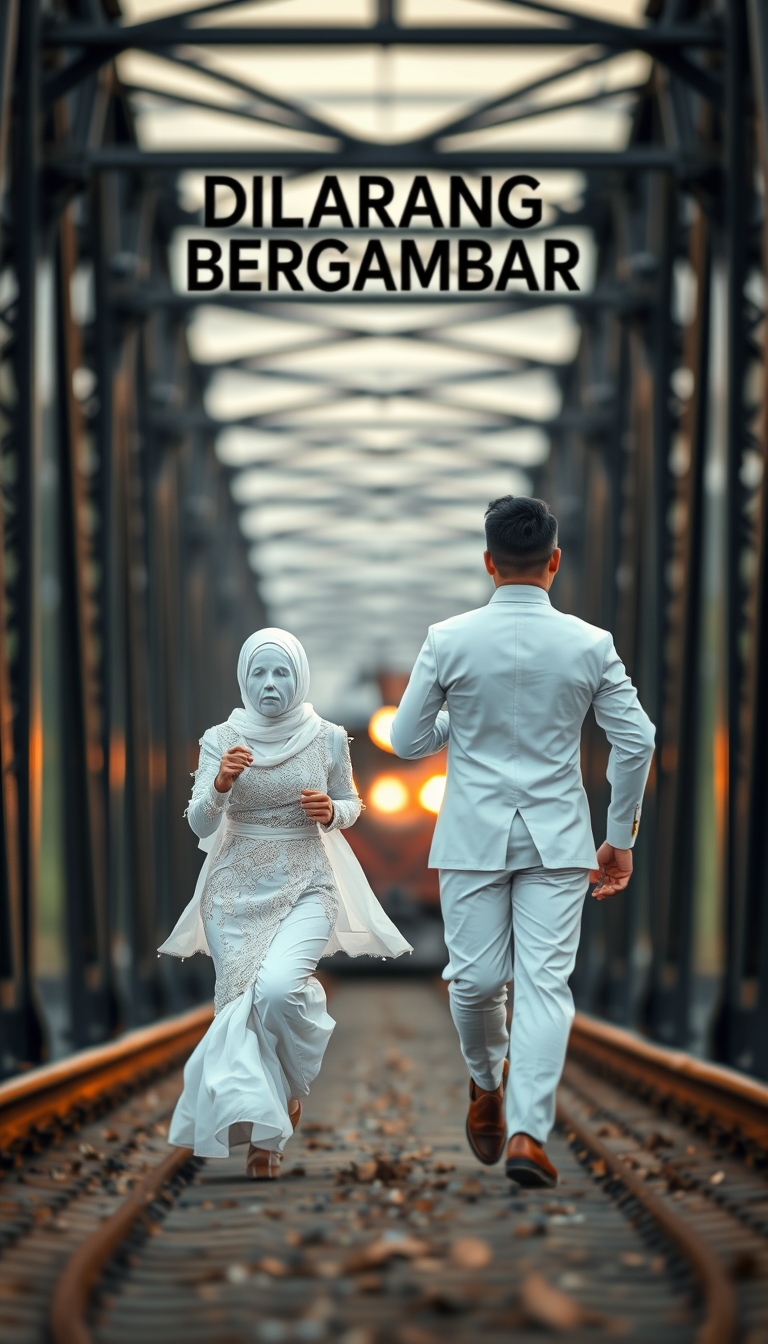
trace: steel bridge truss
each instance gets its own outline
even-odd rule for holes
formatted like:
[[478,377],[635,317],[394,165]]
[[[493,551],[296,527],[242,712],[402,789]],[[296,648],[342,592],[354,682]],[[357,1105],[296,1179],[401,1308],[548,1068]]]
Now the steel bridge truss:
[[[645,811],[632,899],[589,909],[575,983],[581,1006],[768,1076],[768,803],[763,762],[768,750],[768,591],[766,587],[766,162],[768,126],[768,21],[761,0],[651,0],[645,24],[633,26],[587,17],[560,5],[517,0],[516,23],[408,24],[392,0],[379,0],[370,26],[237,23],[237,0],[138,23],[122,23],[117,0],[4,0],[1,15],[2,312],[3,576],[0,585],[0,912],[0,1031],[6,1071],[41,1057],[43,1047],[31,965],[42,786],[40,537],[44,459],[40,379],[45,377],[59,485],[57,500],[62,791],[71,1044],[85,1045],[201,990],[194,971],[180,979],[156,964],[153,947],[190,888],[191,859],[180,830],[195,726],[217,719],[216,687],[227,686],[242,625],[260,618],[227,481],[211,447],[221,427],[205,408],[204,392],[227,361],[191,362],[184,337],[188,310],[206,303],[172,287],[165,258],[173,231],[195,222],[178,204],[177,176],[185,170],[264,174],[577,170],[586,178],[582,205],[567,221],[593,230],[599,262],[594,287],[586,293],[473,296],[429,292],[429,320],[404,319],[398,335],[415,346],[442,342],[434,305],[444,304],[454,346],[485,315],[569,303],[582,330],[576,360],[555,369],[563,407],[545,426],[553,449],[534,480],[560,517],[566,553],[559,603],[613,630],[658,731],[658,750]],[[557,75],[516,85],[413,139],[370,139],[218,65],[210,53],[298,49],[324,54],[343,49],[562,49],[567,59]],[[125,51],[152,53],[224,90],[227,115],[281,131],[281,146],[267,149],[146,149],[135,134],[135,100],[221,112],[217,97],[121,80],[115,61]],[[620,94],[633,99],[632,130],[625,148],[483,148],[483,133]],[[350,433],[349,406],[369,390],[340,375],[296,373],[283,377],[301,394],[306,414],[243,416],[242,425],[284,436],[294,454]],[[428,407],[454,408],[458,428],[443,420],[433,442],[458,454],[467,435],[480,442],[475,461],[493,460],[493,435],[525,422],[513,413],[470,417],[454,382],[438,376],[401,385],[402,405]],[[285,293],[215,296],[216,304],[272,316],[289,329],[294,317],[340,348],[371,336],[371,325],[334,317],[333,300]],[[640,86],[597,88],[585,98],[557,92],[559,79],[603,65],[622,52],[645,52],[652,63]],[[605,746],[590,731],[584,756],[587,785],[597,810],[605,806]],[[493,355],[483,377],[552,363]],[[54,322],[55,370],[40,369],[41,320]],[[325,415],[321,437],[311,423],[313,395]],[[404,459],[413,425],[402,423]]]

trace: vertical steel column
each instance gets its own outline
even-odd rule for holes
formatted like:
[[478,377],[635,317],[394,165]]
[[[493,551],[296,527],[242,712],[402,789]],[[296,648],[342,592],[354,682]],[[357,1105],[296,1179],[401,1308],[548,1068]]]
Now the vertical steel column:
[[[18,793],[14,767],[13,716],[9,663],[8,659],[4,511],[0,509],[0,1074],[13,1069],[19,1056],[25,1052],[18,1016],[25,992],[26,974],[18,829]],[[12,111],[12,85],[17,56],[18,26],[18,6],[15,0],[5,0],[0,10],[0,182],[5,178]]]
[[[40,230],[39,191],[39,68],[40,0],[26,0],[19,13],[17,112],[14,139],[13,185],[14,259],[18,289],[14,366],[16,390],[12,436],[17,475],[14,490],[13,548],[18,572],[13,576],[12,608],[6,610],[11,636],[11,695],[14,703],[13,744],[15,782],[11,779],[11,761],[3,760],[5,826],[12,826],[16,789],[18,798],[18,887],[20,960],[8,1015],[3,1068],[13,1068],[19,1060],[39,1061],[43,1048],[42,1033],[32,991],[32,969],[42,776],[42,732],[39,671],[38,581],[35,496],[36,472],[40,446],[36,386],[36,284]],[[13,884],[15,862],[6,848],[6,873]],[[5,745],[9,747],[6,721],[4,728]]]
[[136,408],[140,334],[134,331],[124,344],[122,364],[115,381],[113,400],[113,451],[117,542],[115,598],[123,670],[124,762],[123,928],[127,938],[126,1016],[133,1026],[152,1019],[157,1010],[157,981],[155,927],[152,814],[150,794],[150,754],[151,749],[146,594],[149,577],[146,565],[145,542],[146,515],[143,485],[136,460],[139,450]]
[[[155,654],[155,748],[158,758],[153,774],[153,810],[158,841],[155,857],[156,904],[155,917],[158,944],[172,926],[186,903],[181,895],[186,864],[181,834],[188,795],[186,771],[182,617],[178,504],[179,492],[179,457],[183,449],[166,451],[153,492],[152,523],[152,554],[155,579],[152,606],[152,637]],[[169,1007],[180,1009],[190,998],[184,994],[178,967],[163,958],[159,970]]]
[[[587,620],[601,627],[614,630],[618,541],[617,519],[622,501],[615,468],[620,457],[625,402],[615,394],[621,385],[624,350],[623,332],[614,313],[605,311],[594,316],[585,331],[590,355],[589,368],[580,363],[591,403],[610,410],[610,419],[590,436],[584,457],[583,495],[585,499],[583,597],[580,610]],[[589,900],[584,913],[584,927],[588,946],[582,959],[582,969],[591,969],[591,1001],[587,1006],[615,1021],[630,1022],[634,988],[631,970],[634,903],[622,899],[601,905]],[[606,776],[610,747],[590,714],[585,727],[582,758],[596,828],[603,824],[611,795]],[[611,388],[610,400],[601,389]],[[596,399],[594,389],[602,392]]]
[[[658,850],[663,824],[661,813],[662,780],[664,772],[663,732],[668,628],[668,593],[666,573],[669,556],[669,457],[671,444],[672,304],[672,278],[678,234],[678,197],[676,184],[667,173],[649,184],[649,244],[657,263],[653,318],[646,333],[650,345],[648,356],[653,385],[652,432],[652,461],[649,484],[651,494],[649,519],[652,542],[652,575],[648,584],[644,638],[649,646],[645,671],[647,678],[647,708],[657,728],[657,748],[653,764],[651,795],[646,801],[643,828],[644,856],[650,899],[650,925],[653,950],[653,971],[646,1013],[651,1032],[667,1043],[680,1042],[687,1030],[680,1018],[680,998],[686,999],[685,963],[670,957],[671,902],[674,896],[666,872],[659,881]],[[675,990],[674,1013],[670,1012],[669,990]]]
[[[765,1016],[768,999],[768,786],[765,775],[765,761],[768,750],[768,340],[763,332],[761,353],[752,340],[751,354],[754,361],[761,355],[762,375],[758,405],[745,406],[745,416],[754,416],[749,445],[761,455],[762,475],[752,522],[752,550],[756,570],[747,610],[746,656],[740,727],[743,760],[738,783],[739,791],[738,814],[745,817],[744,843],[739,846],[736,863],[739,922],[739,946],[734,951],[734,990],[739,999],[731,1008],[730,1053],[735,1062],[765,1077],[768,1073],[768,1040],[765,1029]],[[756,0],[748,0],[749,46],[756,118],[755,135],[764,187],[768,179],[768,10]],[[764,279],[768,274],[768,211],[762,198],[761,268]],[[765,326],[765,300],[761,310],[752,310],[750,324],[753,329]]]
[[663,1040],[683,1046],[689,1045],[693,940],[695,822],[698,710],[698,664],[700,644],[703,488],[708,388],[710,271],[709,224],[698,208],[689,248],[691,268],[697,283],[696,313],[686,332],[681,366],[689,371],[694,384],[679,426],[677,453],[687,455],[687,464],[678,464],[679,482],[670,502],[678,517],[668,562],[678,577],[670,594],[665,636],[668,653],[664,668],[663,693],[657,736],[658,815],[656,869],[657,914],[654,975],[650,1017],[656,1032]]
[[[627,567],[622,564],[621,530],[628,415],[630,394],[626,324],[615,314],[606,314],[607,326],[603,337],[605,348],[612,353],[610,380],[614,389],[615,415],[605,446],[603,466],[608,496],[604,522],[602,593],[602,608],[597,623],[615,633],[620,656],[628,657],[633,649],[625,650],[617,625],[619,606],[619,578],[624,585]],[[638,967],[636,945],[644,917],[644,903],[633,889],[629,897],[596,906],[597,918],[603,921],[605,929],[606,958],[603,1003],[605,1013],[611,1020],[634,1026],[638,1000],[645,988],[643,967]],[[608,745],[601,731],[601,777],[593,783],[601,817],[606,812],[610,794],[606,777]]]
[[[749,614],[750,639],[745,678],[744,748],[746,760],[739,784],[742,797],[740,808],[746,815],[744,850],[738,869],[742,879],[739,884],[742,913],[738,962],[738,1004],[732,1014],[731,1046],[734,1062],[764,1077],[768,1075],[768,1035],[766,1031],[766,1005],[768,1001],[768,783],[765,772],[768,739],[768,340],[763,350],[763,392],[759,429],[763,474],[755,520],[756,579]],[[768,219],[765,224],[764,263],[768,268]]]
[[[656,497],[654,490],[655,443],[654,438],[654,379],[649,357],[649,340],[643,317],[639,314],[632,319],[629,331],[629,356],[631,395],[628,408],[628,450],[625,459],[623,489],[623,522],[626,529],[621,565],[626,584],[623,597],[618,646],[643,704],[655,715],[656,557],[655,547]],[[652,861],[655,845],[656,761],[654,757],[644,802],[644,817],[640,835],[634,851],[634,873],[631,890],[633,957],[636,953],[636,939],[642,929],[646,939],[646,949],[650,945],[654,900]],[[642,998],[646,984],[636,983],[636,997]],[[637,981],[645,979],[640,966]]]
[[723,1058],[730,1060],[737,1049],[734,1033],[739,991],[739,969],[738,962],[740,906],[738,890],[739,849],[746,839],[745,818],[739,813],[740,731],[742,680],[741,638],[743,627],[743,597],[741,563],[744,540],[743,491],[740,476],[745,438],[744,380],[747,363],[744,317],[744,285],[746,280],[749,185],[747,179],[747,71],[746,17],[743,0],[731,0],[726,8],[725,113],[724,163],[725,178],[725,243],[728,280],[727,408],[726,440],[727,462],[726,485],[726,702],[727,762],[724,832],[724,928],[725,972],[722,1004],[716,1035],[716,1048]]
[[13,90],[13,79],[18,53],[19,0],[0,0],[0,172],[3,176],[6,171],[11,125]]
[[[27,1058],[30,1053],[24,1016],[29,993],[28,935],[25,925],[20,867],[18,785],[15,770],[12,697],[8,639],[8,613],[6,597],[5,530],[4,510],[0,508],[0,1075],[13,1070],[19,1058]],[[7,152],[11,133],[13,76],[18,54],[18,0],[5,0],[0,10],[0,182],[5,181],[8,168]]]
[[63,786],[66,917],[72,1042],[79,1047],[107,1038],[115,1022],[111,983],[103,783],[104,758],[98,696],[93,599],[89,592],[89,543],[85,533],[88,506],[83,477],[84,427],[81,408],[74,395],[74,376],[82,361],[80,334],[71,312],[71,286],[77,263],[77,244],[71,206],[63,211],[59,226],[59,288],[57,344],[60,374],[59,385],[60,520],[62,600],[61,642],[62,742],[65,771]]
[[98,407],[95,430],[98,465],[95,483],[95,495],[99,516],[99,529],[96,550],[100,574],[96,619],[101,650],[100,671],[101,745],[104,767],[102,779],[105,858],[105,878],[111,926],[117,926],[122,829],[118,821],[123,804],[125,747],[123,733],[116,714],[115,615],[115,554],[117,530],[114,497],[114,458],[113,385],[118,359],[118,339],[111,293],[109,260],[119,249],[116,179],[114,174],[97,174],[91,181],[89,206],[90,252],[93,264],[95,309],[93,365],[97,377]]

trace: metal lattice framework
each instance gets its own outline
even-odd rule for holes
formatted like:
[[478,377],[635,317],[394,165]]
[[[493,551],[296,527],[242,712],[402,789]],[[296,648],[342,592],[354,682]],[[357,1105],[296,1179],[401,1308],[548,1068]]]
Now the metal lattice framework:
[[[140,1020],[197,988],[154,963],[155,931],[185,899],[192,859],[180,828],[190,744],[219,711],[241,629],[260,617],[242,538],[269,612],[304,638],[329,699],[348,697],[380,668],[406,669],[429,622],[483,600],[477,573],[480,504],[504,489],[533,489],[553,501],[566,549],[559,604],[612,629],[660,734],[631,901],[590,910],[576,979],[581,1005],[766,1074],[764,1004],[768,986],[765,755],[768,615],[765,594],[765,177],[768,28],[759,0],[652,0],[645,15],[598,17],[570,4],[409,0],[315,6],[309,25],[300,3],[210,3],[155,16],[147,0],[120,11],[115,0],[5,1],[2,22],[3,273],[4,613],[0,612],[3,918],[0,1024],[8,1068],[41,1052],[30,967],[42,780],[39,641],[49,639],[39,580],[47,453],[57,460],[56,527],[67,935],[72,1042],[104,1036],[119,1016]],[[397,294],[186,294],[174,273],[181,240],[199,230],[201,173],[282,175],[293,201],[323,174],[468,176],[534,172],[550,184],[548,213],[529,240],[578,232],[595,264],[579,291]],[[353,56],[412,84],[376,94],[386,126],[376,128],[363,78],[345,96]],[[605,746],[588,736],[584,771],[597,813],[605,803]],[[342,70],[340,92],[298,88],[308,63]],[[54,316],[55,377],[40,367],[42,302]],[[347,238],[352,258],[371,237],[396,250],[405,232],[371,227]],[[486,95],[462,83],[464,66],[497,61]],[[263,228],[265,240],[340,235],[302,225]],[[335,666],[354,639],[356,684],[334,682]],[[451,61],[456,90],[429,85],[437,61]],[[593,139],[562,134],[569,117]],[[400,104],[410,109],[399,131],[391,119]]]

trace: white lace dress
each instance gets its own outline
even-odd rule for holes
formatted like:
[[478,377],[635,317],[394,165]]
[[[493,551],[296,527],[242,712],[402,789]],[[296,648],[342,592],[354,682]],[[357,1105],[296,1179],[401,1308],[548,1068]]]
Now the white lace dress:
[[[249,826],[250,834],[237,834],[223,825],[214,845],[199,908],[216,973],[215,1021],[185,1067],[185,1087],[172,1121],[169,1142],[192,1147],[201,1157],[227,1156],[231,1144],[249,1139],[261,1146],[281,1149],[292,1132],[286,1104],[290,1093],[271,1032],[265,1031],[258,1010],[257,976],[271,944],[286,916],[308,892],[320,902],[331,929],[335,923],[339,899],[334,877],[315,823],[308,820],[298,802],[303,788],[325,791],[334,803],[334,817],[324,831],[351,826],[360,814],[361,802],[354,787],[347,735],[344,729],[324,720],[316,738],[288,761],[269,767],[254,765],[243,771],[226,795],[213,787],[224,751],[243,740],[228,723],[210,729],[204,734],[188,815],[193,831],[202,838],[212,835],[225,818]],[[318,1039],[316,1071],[333,1025],[325,1009],[325,997],[317,981],[310,977],[302,1009],[308,1032]],[[307,838],[274,833],[304,830]],[[263,825],[264,837],[252,832]]]
[[265,835],[264,839],[224,832],[214,852],[201,902],[201,913],[216,971],[215,1007],[217,1012],[251,985],[282,920],[305,890],[316,890],[333,927],[339,902],[333,875],[315,824],[307,818],[299,803],[301,789],[308,788],[328,793],[334,804],[334,818],[324,831],[350,827],[360,815],[361,802],[354,787],[346,730],[324,720],[317,736],[308,746],[280,765],[265,768],[254,764],[239,776],[227,794],[218,793],[214,785],[223,752],[243,740],[228,723],[209,729],[201,740],[200,760],[188,812],[189,825],[203,839],[218,829],[223,813],[230,819],[270,831],[279,828],[305,830],[310,838],[295,839]]

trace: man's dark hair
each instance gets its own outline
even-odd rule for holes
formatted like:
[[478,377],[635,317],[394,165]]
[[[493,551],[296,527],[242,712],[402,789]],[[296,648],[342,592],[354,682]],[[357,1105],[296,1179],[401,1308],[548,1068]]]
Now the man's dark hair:
[[496,568],[503,577],[540,571],[552,556],[558,542],[558,524],[545,501],[539,499],[507,495],[490,503],[485,515],[485,524],[487,547]]

